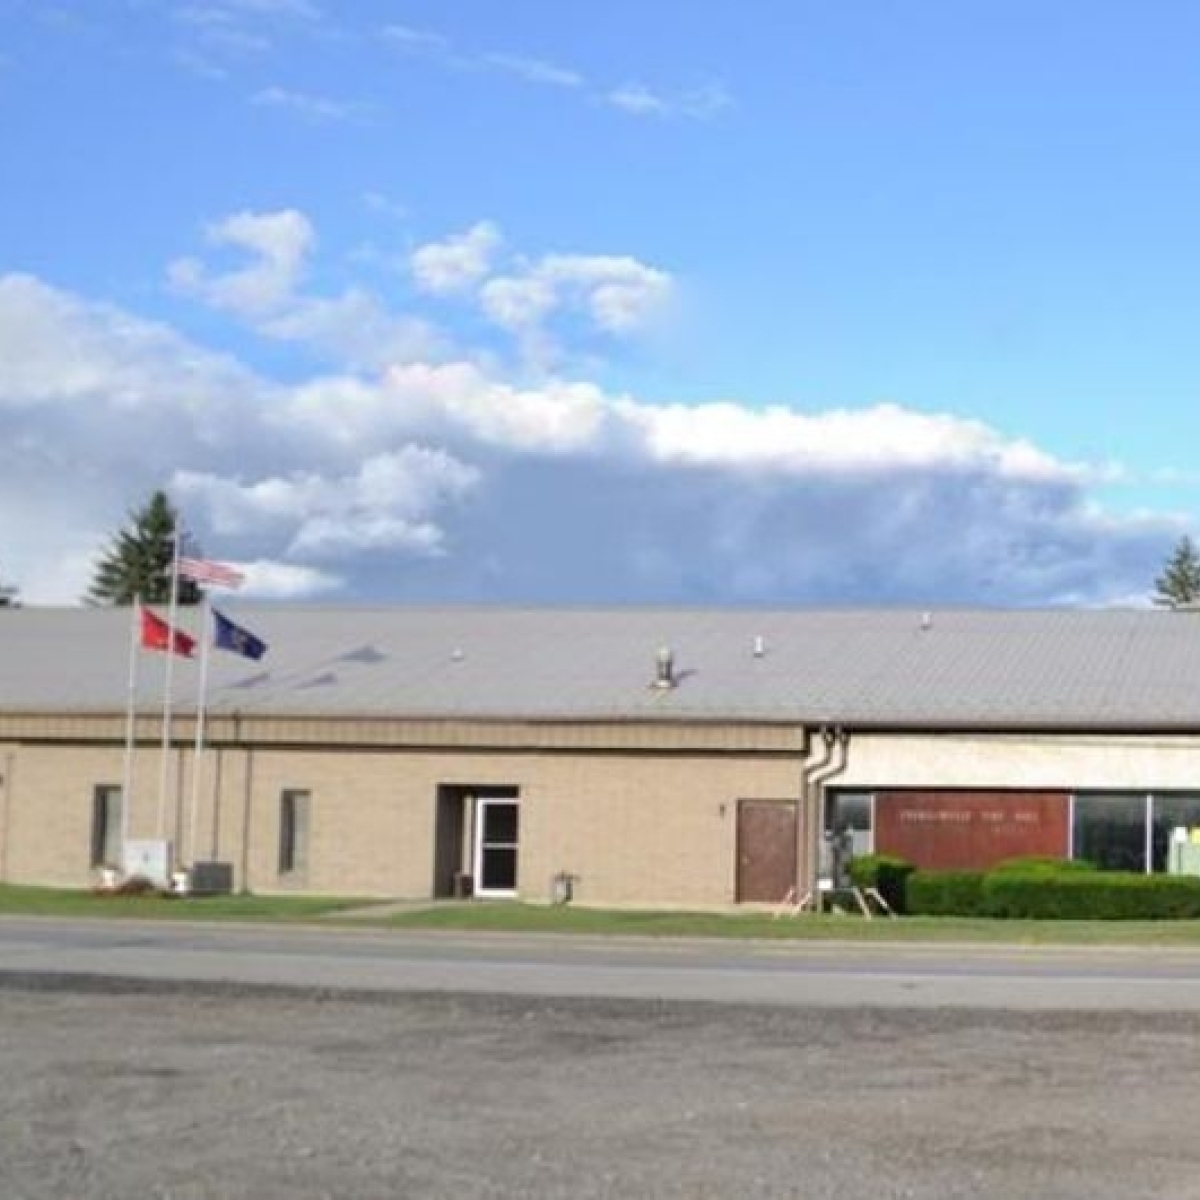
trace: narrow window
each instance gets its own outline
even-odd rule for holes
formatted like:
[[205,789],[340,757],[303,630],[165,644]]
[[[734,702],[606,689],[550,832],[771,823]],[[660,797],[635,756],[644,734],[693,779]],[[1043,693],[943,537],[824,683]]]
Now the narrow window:
[[307,854],[310,796],[309,791],[288,789],[282,792],[280,807],[279,874],[300,873],[307,867]]
[[91,842],[91,865],[95,867],[103,865],[120,866],[122,858],[122,789],[116,785],[97,785],[93,791]]

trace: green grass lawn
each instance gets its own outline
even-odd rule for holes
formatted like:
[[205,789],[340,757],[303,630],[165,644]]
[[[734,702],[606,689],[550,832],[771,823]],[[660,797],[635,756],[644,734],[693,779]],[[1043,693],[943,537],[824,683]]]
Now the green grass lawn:
[[13,915],[125,917],[198,920],[211,919],[239,919],[297,921],[326,916],[340,910],[361,905],[364,901],[323,897],[236,895],[199,897],[125,896],[99,894],[88,891],[0,884],[0,915]]
[[1200,947],[1200,921],[1052,921],[911,917],[866,919],[852,915],[777,916],[761,913],[726,914],[554,907],[506,902],[470,902],[415,909],[382,919],[380,923],[392,928],[673,937],[700,937],[787,940],[845,940],[867,942],[976,942],[1024,945],[1171,945]]
[[349,917],[347,912],[374,902],[360,899],[300,896],[231,895],[206,897],[110,896],[79,890],[0,885],[0,915],[85,916],[180,920],[320,921],[357,927],[461,931],[625,936],[876,942],[969,942],[1029,946],[1156,945],[1200,948],[1200,921],[1052,921],[914,917],[865,919],[858,915],[779,916],[768,913],[718,913],[603,909],[525,904],[513,901],[437,902],[385,916]]

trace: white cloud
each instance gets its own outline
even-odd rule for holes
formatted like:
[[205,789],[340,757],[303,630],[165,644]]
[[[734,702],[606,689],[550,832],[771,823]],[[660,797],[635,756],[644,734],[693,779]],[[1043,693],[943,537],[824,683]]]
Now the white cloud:
[[256,316],[274,311],[290,302],[303,275],[307,259],[315,244],[315,232],[307,217],[292,208],[269,213],[239,212],[208,227],[206,240],[219,247],[229,246],[247,252],[253,260],[244,268],[214,275],[198,258],[184,258],[174,261],[169,268],[169,279],[180,291],[197,296],[213,306],[247,316]]
[[573,67],[522,54],[492,51],[475,52],[458,48],[445,35],[432,30],[394,23],[380,29],[380,38],[387,44],[409,56],[418,57],[442,68],[460,72],[491,72],[505,75],[532,86],[556,88],[577,93],[581,97],[628,115],[641,118],[677,118],[700,121],[709,120],[731,106],[732,100],[727,90],[719,82],[668,92],[640,82],[627,82],[614,87],[592,86],[584,74]]
[[[296,209],[268,212],[239,212],[209,226],[206,237],[214,247],[244,252],[250,261],[221,271],[196,256],[177,259],[169,266],[168,279],[176,290],[248,321],[258,332],[275,339],[298,343],[358,368],[386,366],[393,362],[444,356],[447,347],[430,323],[413,315],[393,313],[376,295],[354,287],[334,296],[311,295],[301,290],[317,238],[310,220]],[[627,337],[645,331],[668,309],[675,292],[670,274],[627,255],[550,254],[532,261],[515,256],[498,270],[496,260],[504,241],[494,222],[480,221],[461,233],[417,246],[407,266],[421,291],[445,297],[464,296],[477,303],[488,321],[514,335],[525,362],[544,369],[563,356],[557,323],[572,319],[607,337]]]
[[389,550],[401,550],[422,555],[437,555],[443,553],[444,531],[431,521],[416,521],[377,512],[336,515],[317,515],[310,518],[298,532],[290,547],[291,552],[299,555],[338,556],[353,552],[375,552]]
[[337,592],[345,588],[346,580],[339,575],[311,567],[266,560],[256,560],[252,562],[237,564],[247,577],[242,592],[247,598],[284,601],[306,599]]
[[436,32],[392,22],[381,30],[381,35],[385,40],[405,48],[432,49],[440,49],[448,46],[448,40],[442,35]]
[[356,368],[373,369],[416,358],[437,355],[442,352],[442,338],[430,324],[416,317],[393,314],[373,294],[357,289],[350,289],[335,297],[300,297],[279,312],[258,322],[257,328],[269,336],[284,341],[300,343],[334,360]]
[[87,588],[94,557],[126,517],[128,509],[165,481],[164,462],[197,454],[217,460],[242,453],[243,413],[268,408],[276,389],[226,357],[205,351],[164,327],[50,287],[30,276],[0,275],[0,568],[30,602],[75,603]]
[[664,118],[680,117],[695,120],[708,120],[731,106],[732,101],[727,91],[717,84],[673,93],[658,91],[640,83],[626,83],[605,93],[602,98],[608,105],[633,116]]
[[225,64],[263,57],[272,50],[272,40],[259,28],[248,28],[236,12],[227,5],[209,4],[195,4],[177,7],[172,14],[185,36],[185,44],[176,50],[176,57],[192,70],[212,78],[225,78],[227,73]]
[[169,266],[168,279],[176,290],[248,321],[259,332],[277,340],[302,344],[314,351],[359,368],[379,367],[394,361],[441,353],[441,339],[431,325],[419,318],[391,312],[381,300],[362,289],[351,288],[335,296],[310,295],[299,291],[317,235],[307,217],[293,208],[266,213],[240,212],[209,227],[207,240],[219,247],[229,246],[247,252],[249,264],[220,273],[196,257],[180,258]]
[[[263,61],[276,50],[287,35],[322,28],[322,9],[310,0],[208,0],[204,2],[173,4],[169,12],[175,24],[176,43],[171,54],[174,60],[191,72],[209,80],[225,80],[248,63]],[[299,109],[302,100],[316,101],[293,92],[289,98],[281,89],[268,89],[266,93],[259,93],[260,102],[283,104],[293,101],[292,107]],[[308,119],[317,119],[310,102]]]
[[476,284],[490,272],[493,255],[503,241],[494,223],[481,221],[462,233],[420,246],[412,253],[410,261],[411,271],[419,286],[426,291],[437,294],[460,292]]
[[[90,302],[47,285],[30,275],[0,275],[0,409],[38,408],[40,420],[60,421],[78,432],[81,421],[114,422],[114,437],[119,443],[139,427],[153,437],[179,415],[191,421],[203,413],[214,419],[216,431],[236,408],[239,393],[254,401],[273,391],[230,358],[201,349],[160,324],[136,318],[116,308]],[[44,428],[31,426],[25,433],[32,442]]]
[[361,551],[391,549],[420,554],[441,554],[444,532],[432,517],[436,510],[468,493],[478,482],[478,471],[442,451],[408,444],[392,452],[369,457],[353,475],[337,476],[311,469],[261,479],[249,484],[211,474],[182,471],[174,477],[174,491],[185,499],[202,505],[216,530],[234,534],[268,527],[288,540],[288,558],[337,557]]
[[480,290],[480,301],[484,312],[492,322],[505,329],[517,332],[529,330],[540,326],[559,305],[558,293],[552,281],[535,272],[521,277],[499,277],[488,281]]
[[[154,487],[169,487],[206,552],[247,568],[253,594],[291,597],[334,593],[364,599],[734,603],[1098,603],[1144,593],[1184,524],[1179,518],[1107,511],[1091,496],[1092,473],[978,421],[895,405],[808,412],[783,403],[762,410],[737,402],[663,405],[564,378],[525,387],[474,362],[401,361],[381,373],[347,370],[277,384],[131,313],[89,302],[24,275],[0,277],[0,571],[32,603],[76,600],[86,588],[94,555]],[[286,265],[304,261],[306,239],[253,223],[241,230]],[[591,285],[606,269],[556,268]]]
[[320,8],[309,0],[212,0],[208,3],[197,3],[177,5],[172,11],[173,17],[179,22],[203,28],[232,26],[243,18],[256,19],[301,19],[307,21],[319,20],[322,15]]
[[635,115],[648,115],[659,116],[666,115],[669,110],[666,100],[642,85],[632,84],[625,84],[609,92],[605,98],[613,106]]
[[391,367],[380,390],[380,401],[390,411],[404,414],[419,413],[417,420],[454,441],[463,437],[492,449],[538,454],[586,453],[601,445],[613,408],[601,390],[590,384],[554,380],[538,388],[521,388],[488,377],[482,370],[472,364],[459,363],[436,366],[417,364]]
[[598,328],[614,334],[627,333],[643,325],[662,310],[671,298],[673,286],[669,274],[648,266],[629,256],[552,255],[542,260],[537,272],[560,288],[574,289]]
[[335,449],[343,461],[356,461],[369,447],[425,436],[443,443],[514,454],[556,455],[597,452],[616,431],[612,427],[613,405],[599,388],[587,382],[551,381],[537,388],[521,388],[488,375],[476,364],[459,362],[440,364],[414,363],[391,366],[380,381],[322,378],[294,388],[288,402],[273,406],[270,423],[297,436],[322,441],[329,453]]
[[531,263],[520,263],[508,273],[490,278],[479,289],[480,308],[491,322],[519,337],[527,359],[544,368],[561,355],[552,329],[557,318],[580,316],[595,330],[611,337],[626,337],[644,331],[667,312],[674,297],[674,285],[670,275],[628,256],[584,255],[548,255]]
[[780,405],[756,410],[733,403],[647,406],[624,401],[619,407],[622,417],[637,430],[647,451],[657,462],[783,472],[894,472],[900,470],[990,470],[1003,477],[1063,483],[1083,478],[1083,468],[1062,463],[1022,440],[1008,439],[982,423],[945,414],[920,413],[890,403],[853,411],[839,410],[810,415]]
[[297,18],[308,20],[316,20],[322,16],[322,9],[310,0],[224,0],[226,7],[262,16]]
[[408,206],[388,195],[375,190],[367,190],[362,197],[363,204],[371,211],[390,218],[401,219],[407,219],[410,215]]
[[367,107],[360,102],[343,100],[289,89],[277,86],[271,86],[255,92],[251,99],[254,104],[292,113],[308,121],[323,124],[362,118],[367,112]]
[[538,59],[524,56],[500,53],[491,53],[484,56],[484,61],[489,65],[512,74],[530,83],[570,89],[581,88],[585,82],[584,77],[577,71]]

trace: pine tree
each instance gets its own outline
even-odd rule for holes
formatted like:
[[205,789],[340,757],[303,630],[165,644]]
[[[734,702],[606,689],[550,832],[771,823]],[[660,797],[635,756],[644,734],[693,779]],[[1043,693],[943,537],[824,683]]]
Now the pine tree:
[[1164,567],[1163,572],[1155,579],[1155,592],[1152,598],[1155,604],[1164,607],[1178,608],[1188,606],[1200,601],[1200,552],[1191,538],[1185,534],[1179,541]]
[[[93,580],[85,600],[92,605],[128,605],[138,596],[147,603],[166,604],[170,600],[171,570],[177,514],[166,494],[160,490],[154,492],[146,504],[130,514],[129,524],[115,535],[108,549],[98,563]],[[192,580],[180,579],[178,598],[180,604],[197,604],[204,593]]]

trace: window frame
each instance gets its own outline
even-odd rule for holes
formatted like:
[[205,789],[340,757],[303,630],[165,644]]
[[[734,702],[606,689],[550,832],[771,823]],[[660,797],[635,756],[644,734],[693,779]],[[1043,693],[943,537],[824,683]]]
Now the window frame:
[[302,876],[307,872],[312,800],[310,789],[289,787],[281,790],[279,808],[279,828],[277,868],[279,875],[293,878]]
[[91,868],[121,867],[124,851],[124,802],[122,785],[109,783],[93,784],[89,859]]

